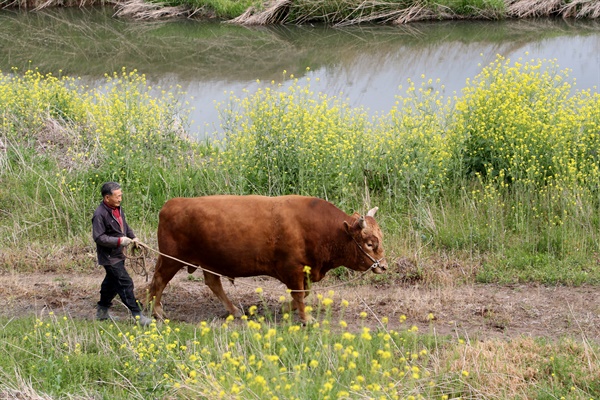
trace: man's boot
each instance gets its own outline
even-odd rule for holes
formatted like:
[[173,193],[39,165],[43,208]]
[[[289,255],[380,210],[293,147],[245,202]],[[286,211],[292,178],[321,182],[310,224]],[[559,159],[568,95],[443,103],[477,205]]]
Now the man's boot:
[[107,320],[118,320],[118,317],[114,317],[109,314],[109,307],[97,306],[97,308],[96,319],[100,321]]
[[133,313],[133,316],[136,321],[136,323],[140,324],[142,326],[148,326],[152,323],[152,319],[145,316],[140,312],[136,313]]

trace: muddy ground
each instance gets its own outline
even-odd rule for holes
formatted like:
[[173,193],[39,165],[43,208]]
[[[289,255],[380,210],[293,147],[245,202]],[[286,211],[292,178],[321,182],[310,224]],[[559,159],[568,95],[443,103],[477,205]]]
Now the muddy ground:
[[[349,325],[359,327],[364,323],[376,328],[383,317],[389,317],[389,327],[396,329],[416,325],[421,332],[434,332],[439,335],[456,335],[476,340],[491,338],[510,338],[524,335],[554,339],[566,336],[577,337],[600,343],[600,287],[551,287],[535,285],[518,285],[508,286],[473,284],[455,285],[439,288],[407,283],[391,284],[359,283],[334,287],[332,321],[339,321],[342,310],[340,304],[342,299],[349,300],[349,305],[342,317]],[[99,287],[105,273],[100,266],[85,273],[64,273],[48,272],[27,274],[4,272],[0,277],[0,316],[19,317],[30,315],[42,316],[50,311],[80,319],[92,319],[95,314],[95,305],[99,297]],[[166,288],[162,303],[170,319],[195,324],[202,320],[219,321],[226,316],[226,311],[197,274],[191,275],[182,269]],[[228,280],[223,285],[231,300],[245,310],[255,304],[259,313],[280,318],[280,296],[287,295],[282,284],[271,277],[238,278],[233,286]],[[340,281],[329,277],[314,285],[315,292],[308,297],[307,302],[315,305],[318,292],[328,297],[329,286],[339,285]],[[112,313],[122,318],[128,318],[127,311],[117,298]],[[141,277],[133,274],[138,295],[143,292],[148,283]],[[407,321],[401,326],[399,322],[400,315],[406,315]],[[254,292],[256,287],[263,288],[262,298]],[[366,321],[361,321],[360,313],[367,312]]]

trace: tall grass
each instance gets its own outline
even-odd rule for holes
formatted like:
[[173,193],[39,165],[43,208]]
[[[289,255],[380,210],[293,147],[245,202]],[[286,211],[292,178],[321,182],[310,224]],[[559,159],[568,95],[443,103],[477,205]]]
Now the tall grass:
[[151,96],[143,75],[124,71],[106,77],[106,86],[93,90],[80,87],[73,78],[43,75],[36,71],[27,71],[21,75],[14,70],[14,74],[0,76],[0,96],[2,100],[2,138],[7,147],[8,168],[2,171],[3,191],[3,208],[10,217],[8,225],[3,224],[3,239],[12,237],[7,244],[17,245],[23,241],[64,240],[81,237],[88,231],[89,212],[98,201],[97,188],[103,181],[114,180],[123,182],[136,197],[129,205],[132,214],[155,223],[156,206],[172,196],[193,194],[189,187],[194,177],[202,171],[191,167],[200,160],[203,154],[198,145],[190,141],[185,134],[186,111],[180,108],[173,94],[167,92],[159,98]]
[[[335,97],[312,92],[309,77],[304,82],[291,77],[289,87],[266,83],[257,92],[220,104],[223,133],[200,144],[187,137],[186,110],[179,102],[176,88],[154,97],[141,74],[125,71],[106,76],[106,85],[98,89],[81,88],[73,78],[44,76],[33,70],[0,75],[1,138],[4,145],[0,216],[0,245],[9,249],[20,249],[24,243],[39,251],[58,242],[77,247],[88,246],[89,217],[99,200],[98,189],[102,182],[115,179],[124,185],[126,208],[131,223],[150,241],[155,235],[158,211],[167,198],[222,193],[280,195],[294,193],[326,198],[348,211],[363,210],[373,203],[381,206],[381,223],[387,232],[392,254],[404,249],[424,249],[430,253],[458,253],[486,260],[478,276],[481,281],[531,281],[575,284],[599,282],[600,273],[595,256],[600,251],[599,150],[600,94],[576,89],[567,73],[550,60],[507,60],[500,57],[467,83],[461,94],[449,97],[430,90],[431,82],[424,76],[422,84],[410,83],[389,113],[375,118]],[[15,262],[3,257],[4,268]]]

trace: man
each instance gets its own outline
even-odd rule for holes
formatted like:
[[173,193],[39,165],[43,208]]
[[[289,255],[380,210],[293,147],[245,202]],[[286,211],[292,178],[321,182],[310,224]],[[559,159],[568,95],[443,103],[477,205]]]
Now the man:
[[124,265],[125,261],[124,248],[138,241],[133,231],[128,225],[121,206],[122,194],[121,186],[115,182],[108,182],[103,184],[101,191],[103,200],[95,211],[92,219],[93,237],[97,247],[98,264],[105,268],[106,275],[101,285],[100,300],[97,304],[96,320],[106,320],[111,318],[108,311],[112,305],[112,301],[117,294],[128,308],[137,322],[143,326],[148,325],[153,321],[141,313],[141,309],[134,295],[134,284]]

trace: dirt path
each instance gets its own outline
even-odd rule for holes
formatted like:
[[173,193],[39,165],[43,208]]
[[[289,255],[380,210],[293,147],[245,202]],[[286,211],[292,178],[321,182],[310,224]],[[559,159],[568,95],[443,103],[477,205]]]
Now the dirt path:
[[[391,328],[400,329],[399,317],[406,314],[408,327],[415,325],[423,332],[433,331],[441,335],[458,335],[481,340],[492,337],[509,338],[524,335],[537,337],[558,338],[564,336],[584,337],[600,344],[600,287],[569,287],[470,285],[435,289],[416,286],[367,285],[350,287],[346,286],[335,288],[332,320],[337,321],[341,314],[341,299],[349,300],[349,305],[342,317],[350,326],[361,326],[360,312],[367,311],[366,324],[376,327],[381,317],[388,317]],[[0,275],[0,315],[9,317],[44,314],[51,310],[58,314],[65,313],[75,318],[93,319],[100,283],[103,278],[103,270],[99,268],[89,275],[48,273]],[[225,310],[203,282],[181,270],[166,289],[162,301],[170,319],[192,323],[224,317]],[[233,302],[247,309],[252,305],[257,305],[259,314],[267,310],[279,318],[280,296],[286,295],[284,286],[272,278],[245,278],[236,280],[236,286],[224,281],[224,288]],[[125,317],[129,314],[120,303],[114,307],[114,314]],[[141,278],[135,277],[137,292],[143,292],[147,283]],[[255,286],[263,288],[262,301],[254,290]],[[334,283],[326,280],[314,286],[320,288]],[[312,293],[307,302],[315,302],[317,297]],[[430,313],[434,316],[434,321],[427,320]],[[328,297],[327,291],[319,292]]]

